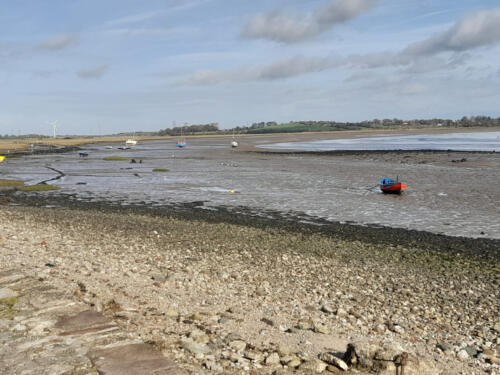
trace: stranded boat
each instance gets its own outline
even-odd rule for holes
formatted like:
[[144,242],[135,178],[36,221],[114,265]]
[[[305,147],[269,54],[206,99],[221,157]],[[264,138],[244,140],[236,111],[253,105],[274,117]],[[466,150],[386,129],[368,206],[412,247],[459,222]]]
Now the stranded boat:
[[406,189],[406,184],[403,182],[398,181],[398,179],[395,179],[397,180],[385,178],[380,181],[379,186],[382,192],[385,193],[399,194]]

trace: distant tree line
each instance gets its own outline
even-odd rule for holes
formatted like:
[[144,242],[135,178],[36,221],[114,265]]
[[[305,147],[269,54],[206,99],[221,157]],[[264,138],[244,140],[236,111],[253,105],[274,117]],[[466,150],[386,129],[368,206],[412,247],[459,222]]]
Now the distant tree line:
[[[323,131],[358,130],[363,129],[406,129],[415,128],[438,127],[458,128],[465,127],[500,127],[500,118],[494,118],[487,116],[465,116],[460,119],[455,120],[435,118],[429,119],[418,119],[406,120],[394,118],[376,119],[358,122],[316,121],[291,121],[287,123],[278,123],[274,121],[253,123],[249,126],[239,126],[229,129],[219,129],[219,123],[213,123],[176,126],[158,131],[136,132],[135,136],[178,136],[182,134],[187,135],[216,134],[232,134],[230,133],[245,134],[286,133],[300,132]],[[0,135],[0,139],[33,138],[52,138],[48,136],[35,134],[26,134],[24,135]],[[131,133],[118,133],[113,136],[131,136]],[[75,137],[79,136],[66,136],[66,138]]]
[[215,133],[219,131],[218,123],[208,123],[210,124],[188,125],[164,129],[157,132],[156,135],[163,136],[178,136],[182,134],[187,135],[202,134],[206,134]]
[[477,116],[465,117],[465,116],[458,120],[442,119],[441,118],[404,120],[395,118],[393,119],[376,119],[359,122],[316,121],[293,121],[286,123],[279,124],[275,122],[262,122],[254,123],[249,126],[238,126],[233,129],[239,133],[255,134],[321,131],[357,130],[364,129],[405,129],[414,128],[437,127],[496,127],[500,126],[500,118],[492,118],[488,116]]

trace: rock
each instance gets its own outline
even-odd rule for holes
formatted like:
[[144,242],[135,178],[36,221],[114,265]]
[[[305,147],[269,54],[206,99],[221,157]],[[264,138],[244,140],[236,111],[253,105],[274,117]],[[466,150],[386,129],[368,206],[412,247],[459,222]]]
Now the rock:
[[198,343],[194,341],[191,339],[185,339],[181,340],[181,346],[186,350],[196,355],[197,354],[206,354],[211,352],[210,348],[206,345],[202,343]]
[[267,365],[281,364],[280,363],[280,358],[278,354],[279,353],[273,352],[266,358],[265,363]]
[[195,313],[191,315],[190,314],[189,319],[195,321],[199,321],[203,319],[203,316],[199,313]]
[[314,329],[314,325],[311,319],[300,319],[296,327],[297,328],[303,330],[312,330]]
[[274,326],[274,321],[265,317],[264,316],[261,320],[261,321],[270,326]]
[[304,362],[300,365],[299,369],[303,371],[311,371],[315,373],[321,373],[326,370],[327,365],[326,363],[317,359],[312,359],[314,360],[308,360]]
[[464,349],[461,350],[457,353],[457,357],[461,360],[466,360],[470,358],[470,357],[466,350]]
[[0,300],[5,299],[11,298],[15,298],[19,296],[20,295],[16,292],[8,288],[1,288],[0,291]]
[[464,349],[467,353],[469,356],[473,357],[477,356],[478,352],[477,349],[471,346],[466,346]]
[[171,318],[176,319],[179,315],[179,314],[176,310],[172,309],[167,309],[166,313],[165,311],[165,316]]
[[326,305],[323,305],[320,310],[325,313],[329,314],[333,314],[334,313],[334,309],[330,306]]
[[245,350],[247,343],[241,340],[234,340],[229,343],[229,346],[234,350],[238,352],[241,352]]
[[320,324],[314,324],[314,332],[324,334],[329,334],[330,332],[328,328],[324,325]]
[[349,368],[347,364],[341,359],[332,354],[334,353],[324,352],[326,353],[323,353],[319,354],[318,358],[322,361],[326,362],[327,364],[335,366],[344,371],[347,371]]
[[338,308],[335,314],[336,314],[337,317],[342,318],[347,316],[348,315],[347,311],[342,308]]
[[496,322],[493,327],[494,330],[498,333],[500,333],[500,322]]
[[279,346],[277,351],[280,357],[290,356],[292,352],[290,348],[288,347],[283,346]]
[[441,343],[439,343],[438,342],[437,347],[444,352],[448,352],[453,351],[453,345],[449,343],[445,342]]
[[262,362],[264,359],[264,354],[258,351],[251,350],[244,352],[244,357],[255,362]]
[[392,375],[396,373],[396,369],[404,364],[404,375],[432,375],[436,374],[436,369],[431,361],[427,361],[420,357],[417,359],[416,355],[402,351],[403,348],[396,345],[390,345],[382,343],[365,340],[361,340],[349,344],[343,358],[346,363],[356,369],[367,372],[372,372],[381,375]]
[[295,358],[286,363],[287,366],[291,368],[296,368],[301,365],[301,360],[297,358]]

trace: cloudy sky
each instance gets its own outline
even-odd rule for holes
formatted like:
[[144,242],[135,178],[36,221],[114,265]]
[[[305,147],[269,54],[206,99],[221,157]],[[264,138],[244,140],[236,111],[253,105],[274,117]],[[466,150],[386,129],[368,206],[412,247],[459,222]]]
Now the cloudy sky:
[[500,4],[498,0],[182,0],[22,0],[18,1],[0,0],[0,134],[50,133],[49,121],[58,120],[61,134],[102,134],[126,131],[157,130],[177,124],[218,122],[223,129],[260,121],[321,120],[356,121],[377,118],[458,118],[475,114],[500,116]]

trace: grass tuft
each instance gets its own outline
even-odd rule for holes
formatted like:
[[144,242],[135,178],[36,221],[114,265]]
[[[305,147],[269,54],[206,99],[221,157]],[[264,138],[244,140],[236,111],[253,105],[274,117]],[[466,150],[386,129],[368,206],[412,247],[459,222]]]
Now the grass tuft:
[[47,184],[38,184],[36,185],[31,185],[19,187],[18,190],[25,192],[34,192],[49,191],[58,190],[61,188],[58,186]]
[[14,305],[18,302],[18,297],[13,297],[11,298],[0,299],[0,319],[13,319],[15,316],[19,311],[20,310],[14,309]]
[[0,179],[0,186],[4,186],[13,187],[20,186],[24,185],[24,182],[20,180],[2,179]]
[[127,157],[119,156],[107,156],[103,158],[103,160],[108,161],[124,161],[129,159]]
[[170,170],[163,168],[155,168],[151,171],[156,172],[167,172]]

